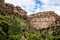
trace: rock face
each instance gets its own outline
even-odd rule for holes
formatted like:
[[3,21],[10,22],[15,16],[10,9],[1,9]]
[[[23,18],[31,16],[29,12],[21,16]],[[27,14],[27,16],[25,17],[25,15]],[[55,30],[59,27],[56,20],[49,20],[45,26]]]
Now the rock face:
[[57,20],[59,17],[57,14],[52,11],[48,11],[50,12],[40,12],[34,15],[33,16],[30,23],[31,23],[32,26],[37,29],[40,29],[49,27],[50,25],[54,25],[59,24],[60,26],[59,22],[60,20]]
[[45,12],[41,12],[34,14],[31,16],[27,15],[27,12],[22,9],[21,7],[17,6],[16,7],[13,5],[8,3],[4,3],[4,0],[0,0],[0,12],[3,12],[1,14],[6,16],[7,15],[13,15],[20,18],[21,17],[25,19],[27,18],[32,20],[27,23],[28,24],[29,23],[31,25],[35,28],[38,29],[46,28],[50,26],[51,25],[59,25],[60,27],[60,16],[59,16],[55,13],[52,11]]
[[0,0],[0,6],[4,4],[4,0]]
[[[2,14],[7,15],[14,15],[18,17],[20,17],[26,18],[27,16],[27,12],[22,9],[21,7],[17,6],[16,7],[13,5],[8,3],[4,3],[4,0],[0,0],[0,6],[1,4],[0,8],[0,12],[1,10]],[[24,16],[25,16],[26,17],[24,17]]]

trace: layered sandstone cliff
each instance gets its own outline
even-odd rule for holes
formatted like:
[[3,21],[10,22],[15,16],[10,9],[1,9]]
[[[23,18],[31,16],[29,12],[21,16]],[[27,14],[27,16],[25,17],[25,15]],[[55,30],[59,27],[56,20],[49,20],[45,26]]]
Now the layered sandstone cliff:
[[55,26],[56,25],[60,26],[60,19],[59,21],[60,18],[56,13],[52,11],[47,11],[49,12],[40,12],[36,14],[33,15],[33,17],[31,17],[31,22],[30,23],[34,28],[39,29],[46,28],[53,25]]
[[[1,11],[3,15],[15,15],[16,17],[20,17],[26,18],[27,16],[27,12],[22,9],[21,7],[17,6],[15,7],[13,4],[5,3],[4,0],[0,0],[0,11]],[[24,16],[25,16],[26,17],[24,17]]]
[[4,0],[0,0],[0,12],[3,12],[1,14],[5,16],[8,15],[13,15],[17,17],[21,18],[21,17],[25,19],[28,19],[28,22],[23,22],[23,24],[24,24],[28,23],[26,24],[31,25],[35,28],[38,29],[46,28],[52,25],[56,26],[54,25],[56,25],[60,26],[60,16],[58,16],[55,12],[51,11],[45,12],[40,12],[32,15],[30,16],[26,14],[28,13],[21,8],[22,7],[17,6],[15,7],[14,5],[7,3],[4,2]]

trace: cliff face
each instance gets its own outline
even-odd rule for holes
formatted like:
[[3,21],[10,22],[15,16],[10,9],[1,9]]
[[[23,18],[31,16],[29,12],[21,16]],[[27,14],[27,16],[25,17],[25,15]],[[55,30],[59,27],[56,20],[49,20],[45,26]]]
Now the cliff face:
[[4,0],[0,0],[0,6],[4,4]]
[[[4,3],[4,0],[0,0],[0,12],[3,12],[1,14],[5,16],[8,15],[13,15],[20,18],[21,17],[25,19],[29,19],[27,20],[31,19],[30,20],[29,22],[25,22],[30,25],[31,25],[38,30],[39,29],[46,28],[50,26],[51,25],[56,25],[60,26],[60,16],[58,16],[55,12],[51,11],[45,12],[41,12],[34,14],[30,16],[28,16],[26,11],[24,11],[21,7],[17,6],[16,7],[13,5],[8,3]],[[24,24],[25,24],[25,23],[24,22]]]
[[[0,11],[1,11],[3,15],[14,15],[18,17],[20,17],[26,18],[27,16],[27,12],[22,9],[21,7],[17,6],[16,7],[13,5],[8,3],[4,3],[4,0],[1,0],[0,3],[1,7],[0,5]],[[24,16],[25,16],[26,17],[24,17]]]
[[55,13],[52,11],[48,11],[50,12],[40,12],[34,15],[33,16],[30,23],[34,28],[39,29],[46,28],[52,25],[60,25],[60,22],[59,24],[60,20],[58,20],[59,18],[59,16]]

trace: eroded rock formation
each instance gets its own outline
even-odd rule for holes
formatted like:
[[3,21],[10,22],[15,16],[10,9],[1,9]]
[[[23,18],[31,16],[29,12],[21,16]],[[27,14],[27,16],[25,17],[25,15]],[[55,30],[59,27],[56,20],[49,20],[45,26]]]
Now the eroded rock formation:
[[[21,7],[17,6],[15,7],[13,4],[5,3],[4,0],[0,0],[0,6],[1,4],[0,8],[0,12],[1,11],[3,15],[16,15],[14,16],[25,18],[27,17],[27,12],[22,9]],[[26,17],[24,17],[24,16],[25,16]]]
[[49,11],[47,12],[40,12],[34,15],[33,16],[30,23],[31,23],[32,26],[37,29],[40,29],[49,27],[51,25],[60,25],[59,21],[60,23],[60,20],[58,20],[59,18],[59,16],[55,13],[53,11]]
[[[28,25],[28,22],[30,26],[31,24],[34,28],[39,29],[46,28],[50,26],[51,25],[56,25],[60,26],[60,16],[58,16],[55,12],[51,11],[45,12],[40,12],[32,15],[30,16],[26,14],[28,13],[21,8],[22,7],[17,6],[15,7],[14,5],[7,3],[4,2],[4,0],[0,0],[0,12],[3,12],[1,14],[5,16],[8,15],[13,15],[20,18],[21,17],[25,19],[27,18],[29,20],[30,18],[30,21],[27,22]],[[7,20],[8,20],[8,19],[7,18]],[[27,23],[25,23],[25,24],[26,24]]]
[[0,0],[0,6],[3,5],[4,5],[4,0]]

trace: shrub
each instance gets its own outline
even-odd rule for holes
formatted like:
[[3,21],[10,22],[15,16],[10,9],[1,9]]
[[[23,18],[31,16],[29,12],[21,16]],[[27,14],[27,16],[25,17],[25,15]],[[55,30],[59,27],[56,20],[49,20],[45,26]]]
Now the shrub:
[[[16,19],[12,22],[11,27],[9,28],[9,32],[8,31],[10,38],[12,37],[14,39],[16,40],[16,39],[19,39],[20,36],[20,40],[22,37],[23,26],[22,26],[20,21]],[[15,37],[17,37],[17,38],[15,38]],[[12,36],[13,35],[13,37]],[[14,37],[14,36],[16,36]],[[18,37],[17,37],[18,36]]]

